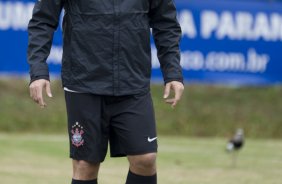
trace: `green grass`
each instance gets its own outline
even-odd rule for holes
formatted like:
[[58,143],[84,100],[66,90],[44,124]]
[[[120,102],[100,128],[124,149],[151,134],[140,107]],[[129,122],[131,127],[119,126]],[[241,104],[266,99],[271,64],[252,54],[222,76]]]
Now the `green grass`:
[[[282,138],[282,86],[258,87],[249,87],[235,88],[215,86],[191,85],[187,86],[182,100],[175,109],[171,109],[169,105],[165,104],[162,98],[163,92],[163,86],[159,85],[152,85],[152,95],[154,102],[159,134],[166,135],[178,135],[187,136],[210,137],[216,136],[223,137],[228,137],[234,132],[236,128],[243,128],[248,137],[257,138]],[[1,78],[0,83],[0,132],[28,132],[61,133],[66,130],[66,113],[63,92],[60,81],[52,81],[52,88],[54,97],[50,99],[46,97],[48,108],[42,110],[29,98],[28,81],[21,79]]]
[[[246,143],[246,147],[239,153],[237,167],[231,167],[231,156],[224,151],[226,139],[210,139],[204,138],[200,139],[184,137],[160,136],[159,141],[158,174],[160,184],[245,184],[281,184],[282,178],[282,142],[277,140],[257,140],[249,139]],[[71,173],[71,162],[68,156],[68,143],[66,135],[9,134],[0,134],[0,164],[1,162],[0,173],[1,183],[10,184],[14,184],[18,183],[23,184],[65,184],[70,183]],[[128,168],[128,164],[125,158],[107,158],[101,167],[99,180],[101,184],[120,184],[124,183]]]

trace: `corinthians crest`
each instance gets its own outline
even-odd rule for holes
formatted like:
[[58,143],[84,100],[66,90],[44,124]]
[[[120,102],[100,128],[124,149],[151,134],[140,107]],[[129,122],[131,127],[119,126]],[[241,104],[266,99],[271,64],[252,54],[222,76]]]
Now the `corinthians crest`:
[[71,139],[72,143],[74,146],[79,147],[83,145],[84,143],[83,135],[84,133],[83,127],[77,122],[72,126],[71,134],[72,132],[72,137]]

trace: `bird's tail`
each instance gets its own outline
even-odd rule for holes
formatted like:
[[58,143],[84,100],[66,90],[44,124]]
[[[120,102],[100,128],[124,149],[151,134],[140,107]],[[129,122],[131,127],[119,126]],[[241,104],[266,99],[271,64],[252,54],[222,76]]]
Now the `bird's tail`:
[[226,147],[226,151],[228,152],[232,152],[234,149],[234,144],[230,142],[229,142]]

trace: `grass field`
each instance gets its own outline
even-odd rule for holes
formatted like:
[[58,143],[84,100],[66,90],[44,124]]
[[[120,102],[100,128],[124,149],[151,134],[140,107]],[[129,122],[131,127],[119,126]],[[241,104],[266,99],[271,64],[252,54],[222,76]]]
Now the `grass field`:
[[[226,140],[222,139],[202,139],[161,136],[159,139],[158,175],[160,184],[282,184],[282,142],[277,140],[247,140],[246,146],[239,155],[236,169],[231,167],[231,157],[224,150]],[[25,135],[13,134],[0,134],[0,161],[1,165],[0,170],[0,183],[7,184],[68,184],[71,177],[71,165],[68,156],[68,143],[65,135],[37,135],[29,134]],[[123,184],[127,173],[127,162],[125,158],[117,159],[113,159],[107,158],[101,169],[99,178],[100,184]]]

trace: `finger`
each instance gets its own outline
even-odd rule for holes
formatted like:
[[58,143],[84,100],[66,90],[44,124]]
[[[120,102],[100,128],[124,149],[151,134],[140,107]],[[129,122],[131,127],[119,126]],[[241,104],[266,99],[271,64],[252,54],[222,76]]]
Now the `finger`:
[[172,102],[172,107],[175,107],[177,104],[179,100],[175,99],[174,100],[173,104]]
[[42,109],[43,108],[46,107],[46,103],[44,101],[43,97],[39,97],[38,102],[38,103]]
[[43,98],[42,89],[40,86],[39,89],[38,87],[36,92],[38,93],[36,93],[37,97],[37,100],[40,106],[41,108],[42,106],[42,108],[46,106],[46,105]]
[[47,82],[46,83],[46,92],[49,97],[52,97],[51,86],[49,81]]
[[34,102],[38,103],[37,90],[38,89],[34,87],[32,90],[32,98],[34,101]]
[[175,96],[174,97],[175,100],[173,104],[172,105],[174,108],[178,102],[178,100],[179,102],[182,96],[184,88],[183,87],[183,86],[178,85],[174,85],[173,88]]
[[31,84],[30,87],[30,96],[35,103],[38,103],[37,94],[37,88],[38,87],[34,86],[34,84]]
[[174,99],[170,99],[166,100],[166,103],[171,104],[172,107],[175,107],[178,101],[178,99],[177,101],[174,97]]
[[177,101],[179,101],[181,98],[183,91],[181,88],[176,88],[175,91],[175,98],[173,98]]
[[169,94],[170,96],[170,92],[171,84],[169,83],[167,84],[166,84],[164,92],[164,94],[163,98],[166,98],[164,99],[168,98]]
[[34,98],[34,89],[31,85],[30,87],[30,96],[33,100]]
[[164,101],[169,104],[173,104],[175,100],[176,99],[168,99]]
[[175,99],[168,99],[167,101],[166,99],[166,103],[170,104],[172,108],[174,108],[176,104],[177,103]]

